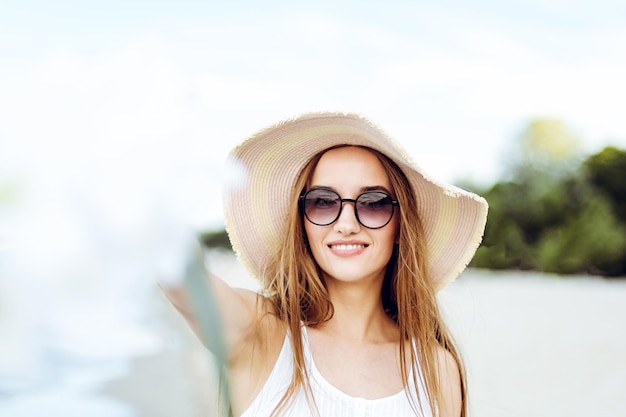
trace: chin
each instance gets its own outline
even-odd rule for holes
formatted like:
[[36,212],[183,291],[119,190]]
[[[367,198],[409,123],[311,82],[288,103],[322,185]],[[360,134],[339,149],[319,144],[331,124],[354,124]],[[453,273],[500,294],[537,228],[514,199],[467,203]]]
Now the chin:
[[332,280],[340,282],[349,283],[354,283],[362,281],[369,281],[373,277],[377,277],[379,276],[381,280],[384,278],[384,269],[382,272],[378,271],[364,271],[360,273],[355,272],[353,267],[348,270],[337,269],[330,271],[324,273],[326,280]]

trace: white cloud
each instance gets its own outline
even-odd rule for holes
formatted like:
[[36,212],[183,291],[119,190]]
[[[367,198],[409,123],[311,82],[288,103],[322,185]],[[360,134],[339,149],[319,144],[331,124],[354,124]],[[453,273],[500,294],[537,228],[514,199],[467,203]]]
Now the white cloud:
[[[430,8],[422,14],[411,8],[417,21],[415,29],[349,20],[327,15],[279,14],[265,21],[251,16],[188,20],[160,32],[146,32],[87,54],[66,45],[51,50],[20,74],[0,77],[2,134],[9,147],[2,157],[5,173],[8,166],[37,179],[58,176],[60,181],[89,182],[103,194],[120,196],[120,207],[111,206],[111,210],[128,213],[127,223],[146,207],[130,205],[138,192],[147,199],[151,194],[173,192],[158,187],[165,177],[178,175],[184,182],[204,167],[217,178],[228,149],[260,127],[308,110],[344,110],[361,112],[388,130],[416,154],[416,159],[447,181],[466,174],[483,181],[493,180],[498,167],[498,154],[518,126],[531,117],[547,115],[562,118],[599,143],[605,138],[626,138],[620,103],[626,88],[620,77],[626,71],[624,59],[623,29],[609,28],[592,33],[532,24],[528,34],[520,20],[496,20],[492,17]],[[216,204],[208,217],[219,222],[221,207]],[[206,186],[212,194],[218,194],[219,181]],[[539,48],[536,41],[545,37],[547,48]],[[572,44],[581,48],[574,54]]]

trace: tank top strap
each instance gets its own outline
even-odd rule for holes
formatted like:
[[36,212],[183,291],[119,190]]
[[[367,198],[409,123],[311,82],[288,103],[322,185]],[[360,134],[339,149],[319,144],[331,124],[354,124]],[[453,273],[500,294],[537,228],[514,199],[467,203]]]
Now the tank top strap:
[[273,368],[264,385],[251,404],[241,415],[241,417],[246,417],[269,416],[287,390],[293,375],[293,354],[288,332],[287,333],[280,351]]
[[[428,417],[432,416],[423,382],[423,377],[419,363],[416,363],[415,370],[419,373],[416,387],[413,378],[413,373],[409,374],[408,389],[384,398],[370,400],[351,396],[341,391],[328,382],[319,371],[315,365],[310,346],[307,328],[303,324],[301,332],[304,360],[314,401],[313,406],[302,389],[296,393],[288,408],[281,415],[285,417],[346,416],[352,417],[357,416],[392,415],[398,417],[411,416]],[[272,370],[265,384],[248,409],[243,413],[241,417],[269,417],[290,385],[294,369],[293,351],[288,333]]]

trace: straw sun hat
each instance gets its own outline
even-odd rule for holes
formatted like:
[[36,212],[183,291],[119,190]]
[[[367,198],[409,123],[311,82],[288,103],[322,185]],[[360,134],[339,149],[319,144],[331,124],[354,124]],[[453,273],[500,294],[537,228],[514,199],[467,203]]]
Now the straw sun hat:
[[240,180],[226,187],[224,198],[225,222],[232,246],[243,264],[253,276],[259,278],[267,263],[283,244],[286,231],[286,223],[296,180],[300,172],[313,156],[325,149],[338,145],[358,145],[378,150],[396,163],[405,174],[413,188],[426,239],[426,267],[438,291],[456,278],[471,260],[482,239],[487,217],[487,202],[477,195],[437,181],[427,175],[394,140],[366,119],[354,114],[312,113],[276,124],[253,135],[231,151],[229,161],[236,164],[243,175]]

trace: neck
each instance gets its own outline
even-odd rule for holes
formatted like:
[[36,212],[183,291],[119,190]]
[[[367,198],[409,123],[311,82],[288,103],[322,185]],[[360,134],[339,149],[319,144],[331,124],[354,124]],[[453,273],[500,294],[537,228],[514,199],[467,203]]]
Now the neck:
[[388,317],[383,308],[381,300],[381,290],[382,284],[372,285],[361,285],[357,284],[329,282],[328,288],[334,311],[333,317],[323,325],[326,329],[339,337],[356,341],[363,341],[369,339],[386,339],[390,336],[390,332],[394,334],[397,328],[394,322]]

